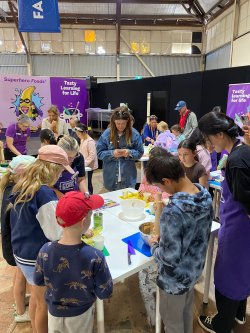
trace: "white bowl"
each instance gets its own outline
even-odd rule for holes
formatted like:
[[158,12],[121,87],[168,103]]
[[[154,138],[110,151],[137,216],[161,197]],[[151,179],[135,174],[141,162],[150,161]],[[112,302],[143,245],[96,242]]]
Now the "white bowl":
[[152,222],[144,222],[146,223],[142,223],[139,227],[140,235],[144,242],[148,245],[148,240],[152,237],[154,228],[154,223]]
[[133,199],[129,199],[123,200],[121,201],[121,205],[122,211],[125,217],[126,217],[129,219],[135,219],[141,217],[143,214],[146,203],[142,200],[136,199],[131,198]]

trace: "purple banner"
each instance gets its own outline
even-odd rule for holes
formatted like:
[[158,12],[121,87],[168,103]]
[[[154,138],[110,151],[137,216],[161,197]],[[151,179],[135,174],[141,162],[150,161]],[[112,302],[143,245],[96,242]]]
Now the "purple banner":
[[229,85],[228,97],[227,106],[227,115],[235,120],[236,115],[239,116],[244,115],[248,112],[250,112],[250,83],[244,83],[242,84],[235,84]]
[[3,128],[17,121],[17,117],[23,114],[27,115],[31,120],[31,129],[35,130],[40,126],[45,113],[51,104],[50,87],[50,78],[48,77],[29,76],[13,75],[0,75],[0,89],[1,111],[1,118],[0,120],[3,124]]
[[87,119],[86,110],[89,106],[88,96],[88,92],[86,88],[86,82],[85,80],[70,78],[50,78],[51,94],[51,103],[57,106],[60,112],[60,117],[64,119],[68,122],[68,121],[72,116],[76,116],[82,122],[86,124]]

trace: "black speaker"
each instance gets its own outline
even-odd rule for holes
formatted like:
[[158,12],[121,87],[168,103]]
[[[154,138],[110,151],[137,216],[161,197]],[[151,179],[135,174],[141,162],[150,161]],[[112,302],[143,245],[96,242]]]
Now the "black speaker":
[[97,88],[97,78],[92,76],[88,76],[87,78],[86,76],[86,86],[87,90],[89,90]]

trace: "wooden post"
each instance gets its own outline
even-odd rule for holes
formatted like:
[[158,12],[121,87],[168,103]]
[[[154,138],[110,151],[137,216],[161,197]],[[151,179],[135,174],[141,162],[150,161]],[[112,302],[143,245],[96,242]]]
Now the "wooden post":
[[161,192],[157,192],[156,197],[156,204],[155,221],[155,233],[156,235],[160,235],[160,218],[162,211],[162,194]]

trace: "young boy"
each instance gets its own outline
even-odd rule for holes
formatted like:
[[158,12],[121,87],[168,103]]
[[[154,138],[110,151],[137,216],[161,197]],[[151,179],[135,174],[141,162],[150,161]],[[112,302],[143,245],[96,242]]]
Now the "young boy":
[[47,285],[47,290],[45,294],[45,299],[48,306],[48,322],[49,332],[77,333],[82,332],[87,333],[91,333],[93,328],[93,305],[97,296],[100,300],[111,297],[113,286],[112,279],[105,259],[101,251],[87,245],[81,241],[81,236],[89,227],[91,219],[92,210],[99,208],[104,204],[103,198],[98,195],[91,195],[88,199],[80,192],[73,191],[65,194],[58,202],[56,210],[57,223],[64,228],[62,238],[58,241],[46,243],[41,249],[37,258],[36,268],[34,278],[35,283],[40,286]]
[[205,188],[198,184],[193,184],[185,175],[178,158],[175,157],[163,150],[162,154],[150,159],[147,166],[146,177],[149,183],[156,185],[163,191],[172,194],[169,204],[164,207],[160,221],[160,241],[158,236],[152,237],[150,241],[151,251],[158,264],[158,275],[157,284],[160,289],[160,313],[165,326],[165,333],[193,333],[193,288],[203,269],[205,260],[213,214],[211,196]]

